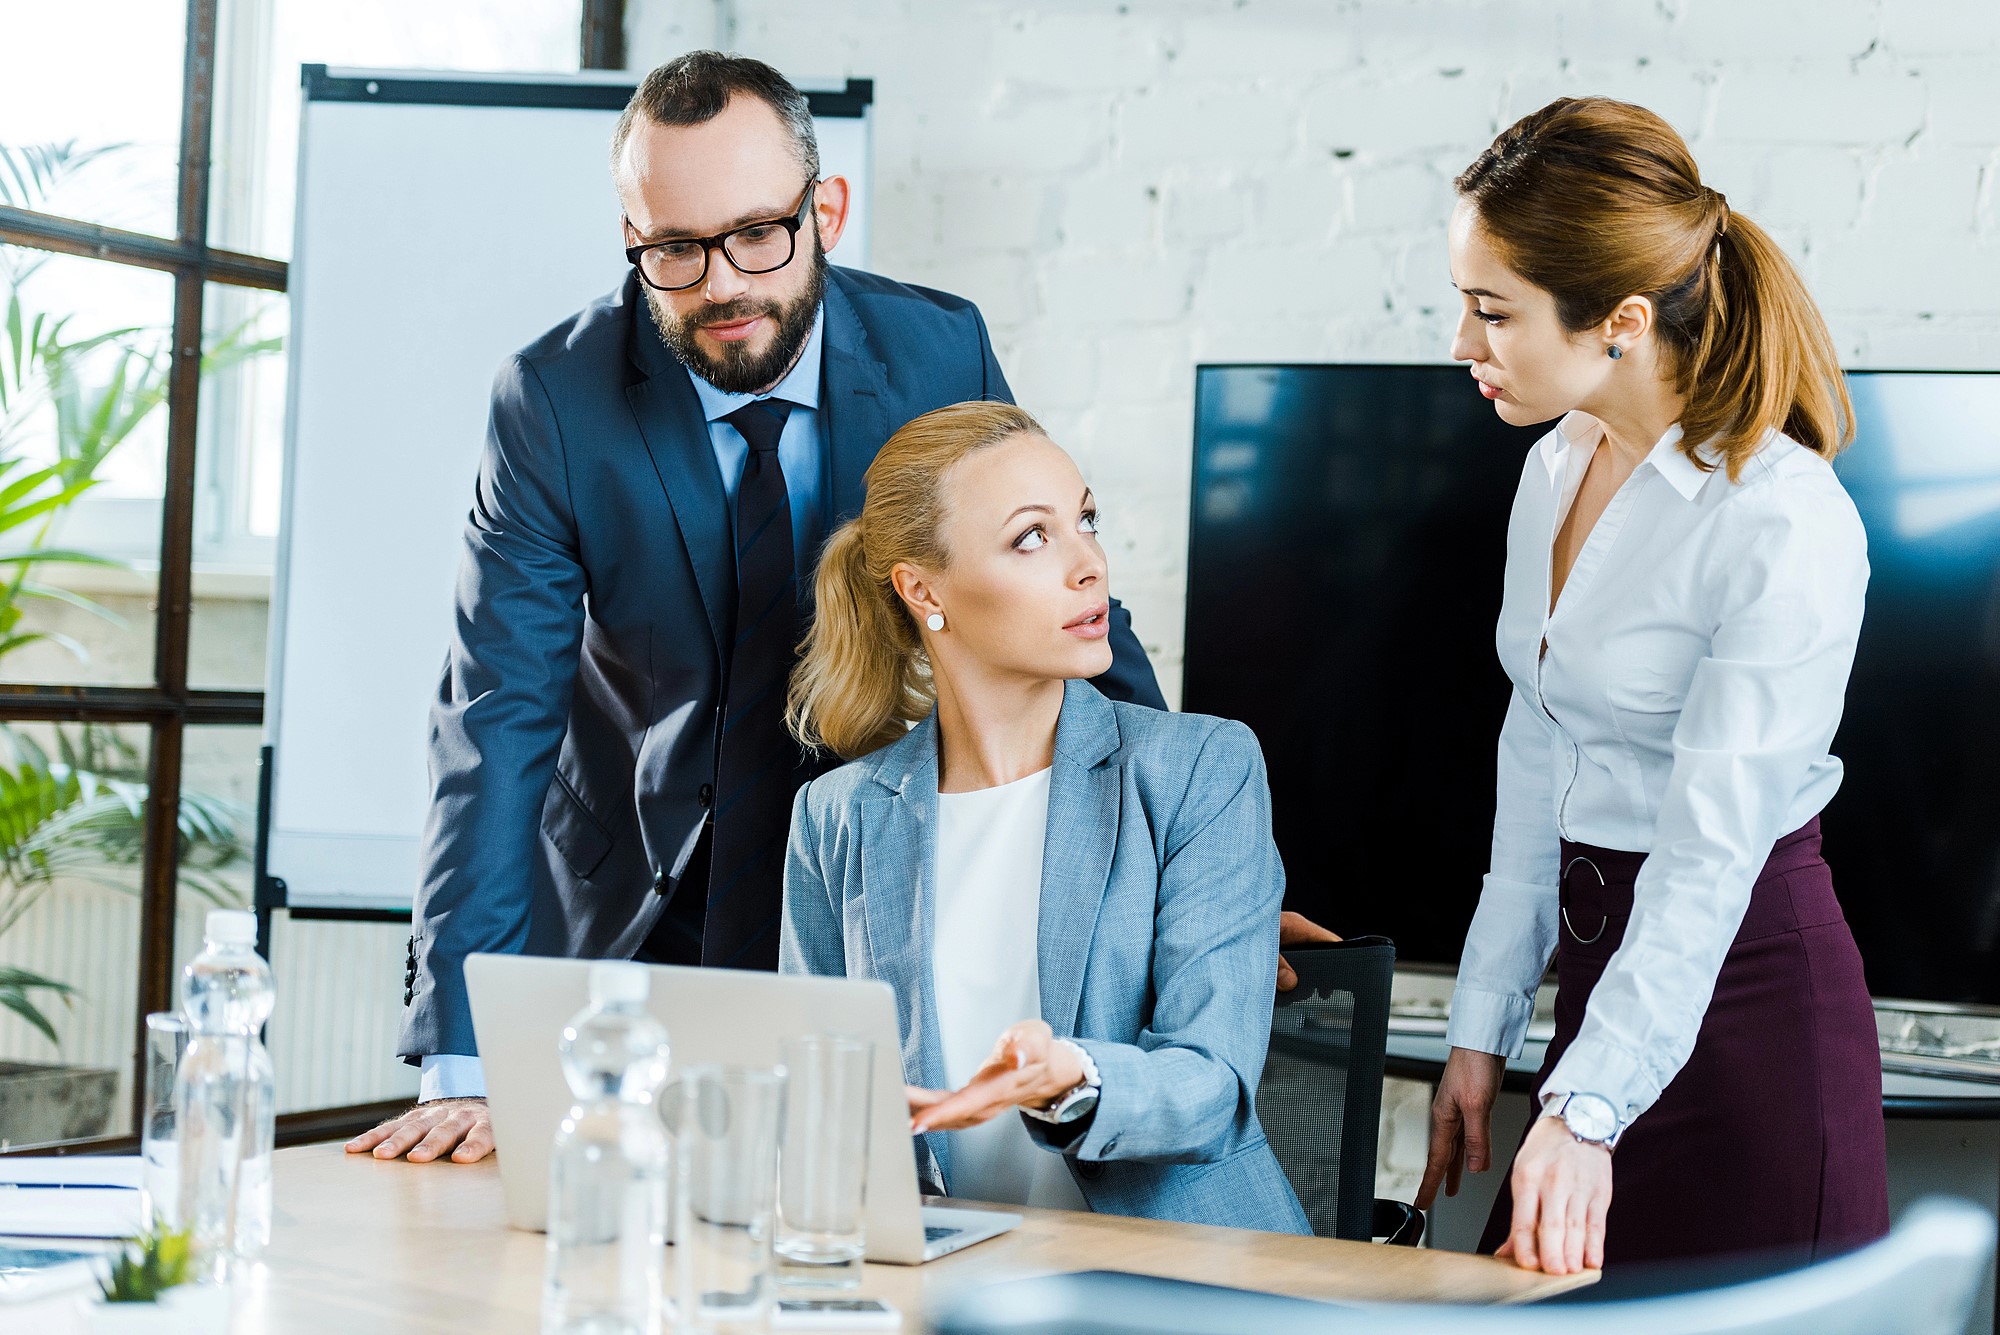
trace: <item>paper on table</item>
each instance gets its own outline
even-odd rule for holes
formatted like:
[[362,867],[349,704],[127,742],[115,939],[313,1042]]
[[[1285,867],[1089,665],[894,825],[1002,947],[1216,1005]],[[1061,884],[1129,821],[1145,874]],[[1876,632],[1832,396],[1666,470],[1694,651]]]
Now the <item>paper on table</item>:
[[122,1238],[137,1235],[145,1225],[141,1181],[143,1169],[139,1156],[48,1156],[0,1159],[0,1236],[66,1238]]
[[58,1238],[119,1238],[136,1236],[144,1229],[143,1193],[135,1188],[74,1187],[57,1190],[0,1185],[0,1236]]
[[139,1156],[69,1155],[0,1158],[0,1184],[58,1184],[77,1186],[141,1188],[144,1160]]

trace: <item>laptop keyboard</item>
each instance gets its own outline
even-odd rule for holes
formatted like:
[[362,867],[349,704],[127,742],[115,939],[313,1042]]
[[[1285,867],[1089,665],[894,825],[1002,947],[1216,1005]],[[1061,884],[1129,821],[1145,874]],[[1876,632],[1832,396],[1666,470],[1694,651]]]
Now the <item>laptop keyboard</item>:
[[924,1227],[926,1244],[938,1242],[956,1236],[964,1232],[963,1228],[928,1225]]

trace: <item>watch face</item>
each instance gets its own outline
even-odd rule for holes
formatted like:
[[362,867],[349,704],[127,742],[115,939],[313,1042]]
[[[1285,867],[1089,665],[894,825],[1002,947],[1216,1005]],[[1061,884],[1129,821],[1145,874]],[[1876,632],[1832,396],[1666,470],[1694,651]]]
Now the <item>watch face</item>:
[[1592,1095],[1572,1095],[1565,1103],[1562,1110],[1562,1118],[1572,1131],[1582,1139],[1597,1142],[1608,1142],[1617,1130],[1617,1119],[1614,1110],[1606,1099]]
[[1095,1089],[1086,1088],[1075,1092],[1057,1111],[1058,1122],[1066,1124],[1084,1116],[1094,1108],[1099,1096]]

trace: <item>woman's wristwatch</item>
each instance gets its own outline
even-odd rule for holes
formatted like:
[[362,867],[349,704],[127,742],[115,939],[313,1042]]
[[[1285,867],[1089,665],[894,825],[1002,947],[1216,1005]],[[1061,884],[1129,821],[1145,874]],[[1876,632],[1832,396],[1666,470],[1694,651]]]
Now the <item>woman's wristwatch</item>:
[[1059,1125],[1077,1122],[1093,1111],[1099,1099],[1101,1084],[1099,1072],[1087,1051],[1068,1039],[1053,1040],[1066,1047],[1078,1058],[1084,1077],[1048,1107],[1040,1109],[1023,1106],[1020,1110],[1026,1115],[1047,1123]]
[[1582,1143],[1601,1146],[1609,1151],[1614,1148],[1625,1127],[1614,1104],[1605,1096],[1584,1092],[1570,1092],[1552,1107],[1545,1108],[1545,1112],[1560,1118],[1575,1139]]

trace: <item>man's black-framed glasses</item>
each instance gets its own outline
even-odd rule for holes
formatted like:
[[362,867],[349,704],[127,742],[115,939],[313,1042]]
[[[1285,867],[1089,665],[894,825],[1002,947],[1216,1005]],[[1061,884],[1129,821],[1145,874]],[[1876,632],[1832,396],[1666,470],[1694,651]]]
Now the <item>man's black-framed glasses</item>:
[[678,291],[696,286],[705,279],[711,253],[719,247],[731,265],[744,275],[764,274],[784,268],[794,257],[798,234],[808,218],[818,181],[809,182],[795,212],[789,217],[753,222],[716,236],[679,238],[627,247],[625,256],[648,285],[659,291]]

